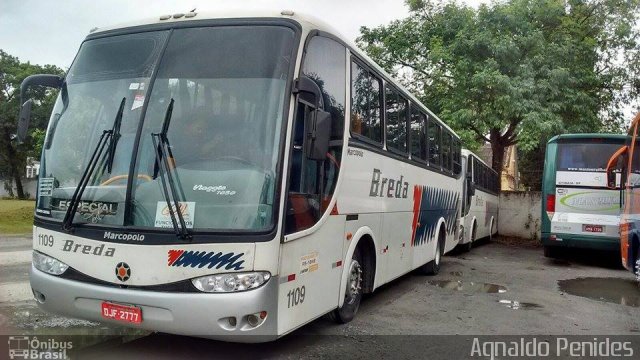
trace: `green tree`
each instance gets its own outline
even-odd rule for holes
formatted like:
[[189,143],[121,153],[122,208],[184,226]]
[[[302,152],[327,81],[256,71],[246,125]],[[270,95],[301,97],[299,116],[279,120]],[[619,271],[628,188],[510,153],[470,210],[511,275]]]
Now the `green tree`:
[[[5,188],[11,190],[12,181],[15,185],[17,198],[26,198],[21,179],[24,174],[27,156],[40,156],[33,148],[39,145],[41,149],[42,144],[37,144],[31,136],[22,144],[18,145],[14,139],[16,131],[20,105],[20,84],[27,76],[40,73],[63,74],[63,70],[53,65],[41,66],[23,62],[0,49],[0,178],[5,180]],[[47,124],[50,112],[57,95],[57,91],[40,87],[35,87],[29,91],[28,96],[34,99],[34,106],[32,111],[31,126],[34,129],[44,130]],[[38,143],[43,141],[42,133],[36,133]]]
[[517,144],[524,151],[535,149],[553,134],[569,131],[581,132],[619,129],[623,121],[621,108],[637,95],[639,87],[637,76],[640,61],[632,56],[638,50],[637,31],[632,25],[638,20],[639,0],[515,0],[494,2],[475,9],[452,1],[441,3],[425,0],[407,0],[411,12],[408,17],[374,29],[363,27],[357,43],[386,70],[400,77],[417,96],[460,134],[467,147],[474,148],[486,142],[492,145],[492,167],[499,172],[503,169],[504,148]]

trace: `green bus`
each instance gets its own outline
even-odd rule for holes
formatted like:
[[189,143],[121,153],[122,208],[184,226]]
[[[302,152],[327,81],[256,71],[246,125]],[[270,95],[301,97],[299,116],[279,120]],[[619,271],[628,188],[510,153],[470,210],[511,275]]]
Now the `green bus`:
[[[603,134],[563,134],[552,138],[547,144],[542,185],[541,238],[545,257],[556,257],[563,248],[587,248],[604,250],[619,251],[619,224],[621,209],[619,191],[608,188],[606,171],[608,159],[627,141],[627,135]],[[616,172],[616,183],[620,183],[620,171]]]

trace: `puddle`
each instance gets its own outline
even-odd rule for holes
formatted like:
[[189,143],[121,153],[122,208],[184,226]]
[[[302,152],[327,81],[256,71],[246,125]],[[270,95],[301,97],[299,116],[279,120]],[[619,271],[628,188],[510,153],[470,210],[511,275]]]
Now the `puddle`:
[[462,277],[463,276],[463,272],[459,271],[454,271],[450,272],[450,275],[458,277]]
[[570,294],[600,301],[625,305],[635,307],[640,307],[640,285],[635,281],[631,279],[611,278],[600,278],[591,277],[587,278],[580,278],[565,280],[559,280],[558,283],[560,290]]
[[535,303],[521,302],[514,300],[509,300],[503,299],[505,300],[499,300],[498,302],[503,305],[510,309],[517,310],[526,310],[542,308],[542,305],[536,304]]
[[500,285],[487,283],[465,282],[457,280],[431,280],[427,283],[445,289],[460,291],[476,292],[481,293],[505,293],[508,289],[505,287]]

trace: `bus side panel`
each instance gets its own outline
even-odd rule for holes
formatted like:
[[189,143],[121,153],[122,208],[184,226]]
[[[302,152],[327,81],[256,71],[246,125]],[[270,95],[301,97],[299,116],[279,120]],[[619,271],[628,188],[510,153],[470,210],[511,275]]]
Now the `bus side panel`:
[[343,257],[343,247],[345,240],[345,215],[331,215],[316,231],[308,235],[282,244],[280,258],[278,302],[278,334],[282,335],[336,308],[338,304],[338,296],[344,262]]
[[556,161],[557,143],[553,142],[549,142],[547,145],[545,157],[544,167],[542,181],[542,195],[541,218],[541,239],[543,243],[548,240],[551,229],[551,218],[554,214],[546,212],[546,203],[548,195],[555,195],[556,189],[555,191],[556,177],[555,175]]

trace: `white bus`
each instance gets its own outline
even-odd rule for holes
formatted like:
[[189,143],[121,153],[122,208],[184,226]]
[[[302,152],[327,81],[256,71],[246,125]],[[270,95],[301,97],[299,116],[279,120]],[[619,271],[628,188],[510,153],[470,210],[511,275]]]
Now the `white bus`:
[[[89,320],[113,322],[157,331],[235,341],[265,341],[279,337],[329,312],[338,322],[346,323],[355,317],[363,293],[371,293],[378,287],[417,268],[436,274],[443,254],[457,246],[461,203],[461,147],[459,137],[372,61],[319,22],[288,12],[279,14],[209,15],[202,13],[176,14],[116,28],[100,29],[87,36],[65,78],[37,75],[24,81],[23,90],[36,84],[62,87],[49,124],[42,157],[33,241],[34,253],[30,282],[38,305],[46,311]],[[30,104],[27,100],[21,111],[19,135],[25,133]]]
[[499,182],[498,173],[476,155],[468,150],[462,149],[462,163],[463,173],[465,180],[462,193],[463,195],[462,218],[461,223],[463,227],[461,239],[459,245],[463,251],[469,251],[474,241],[485,238],[490,238],[497,233],[498,210]]

